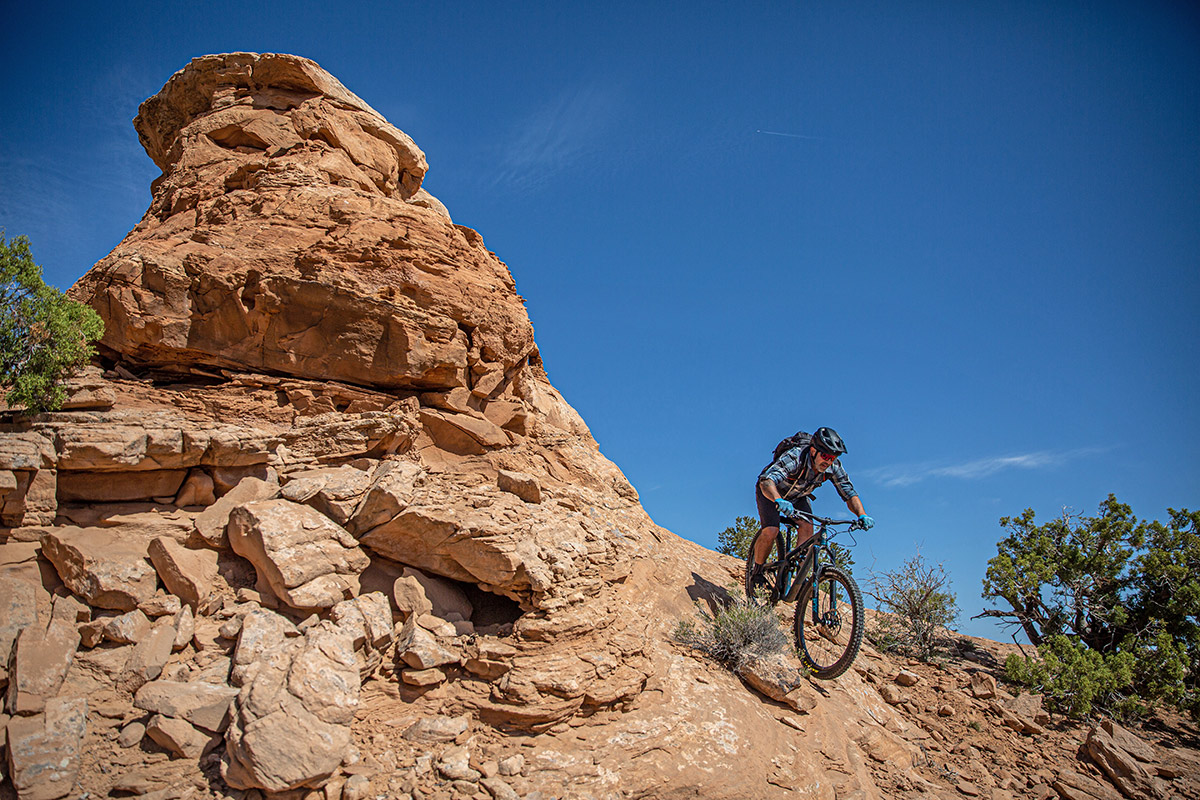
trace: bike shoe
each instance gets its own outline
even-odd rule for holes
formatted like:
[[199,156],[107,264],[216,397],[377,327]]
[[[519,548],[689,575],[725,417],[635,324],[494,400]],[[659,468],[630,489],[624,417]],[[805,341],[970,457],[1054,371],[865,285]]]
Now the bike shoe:
[[768,590],[765,572],[762,566],[760,565],[755,567],[751,575],[750,582],[750,586],[752,595],[751,600],[757,599],[761,595],[765,596]]

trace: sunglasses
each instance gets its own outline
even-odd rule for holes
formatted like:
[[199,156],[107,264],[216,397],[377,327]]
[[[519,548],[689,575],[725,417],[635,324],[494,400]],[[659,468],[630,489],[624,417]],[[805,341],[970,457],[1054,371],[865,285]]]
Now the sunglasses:
[[837,458],[836,454],[828,453],[820,450],[816,450],[816,456],[823,458],[826,460],[834,460]]

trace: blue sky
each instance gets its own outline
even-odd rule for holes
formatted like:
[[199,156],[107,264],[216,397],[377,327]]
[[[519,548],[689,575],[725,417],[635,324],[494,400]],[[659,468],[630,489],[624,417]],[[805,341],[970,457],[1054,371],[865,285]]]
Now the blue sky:
[[[65,288],[108,252],[142,216],[157,169],[142,152],[130,122],[138,106],[194,55],[241,50],[296,53],[314,59],[418,142],[431,164],[425,186],[510,266],[526,302],[551,379],[586,419],[605,453],[627,473],[657,523],[709,547],[736,516],[753,514],[752,485],[776,441],[799,428],[835,426],[850,446],[844,464],[878,524],[856,548],[857,573],[894,568],[917,550],[950,570],[969,632],[998,635],[990,623],[966,619],[981,609],[980,581],[1001,534],[998,519],[1032,506],[1044,520],[1069,507],[1091,513],[1110,491],[1145,518],[1200,505],[1200,416],[1194,411],[1200,331],[1200,12],[1188,3],[925,2],[589,3],[254,4],[22,4],[10,10],[0,54],[7,96],[0,128],[0,228],[29,237],[50,281]],[[830,488],[817,497],[817,512],[845,511]]]

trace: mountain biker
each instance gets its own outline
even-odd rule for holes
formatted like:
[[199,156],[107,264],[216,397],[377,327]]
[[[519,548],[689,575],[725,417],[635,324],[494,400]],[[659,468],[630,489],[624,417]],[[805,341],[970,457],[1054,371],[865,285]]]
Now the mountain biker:
[[[766,585],[761,569],[773,546],[779,529],[781,514],[791,516],[797,511],[811,514],[811,496],[814,490],[827,480],[831,481],[850,511],[857,516],[864,529],[874,526],[874,520],[866,514],[862,502],[843,468],[838,462],[838,457],[847,452],[844,442],[834,429],[822,427],[810,436],[802,432],[791,438],[789,448],[785,450],[760,473],[756,487],[756,499],[760,522],[760,531],[752,544],[753,560],[756,567],[750,582],[755,587]],[[799,518],[797,545],[802,545],[813,536],[812,520]]]

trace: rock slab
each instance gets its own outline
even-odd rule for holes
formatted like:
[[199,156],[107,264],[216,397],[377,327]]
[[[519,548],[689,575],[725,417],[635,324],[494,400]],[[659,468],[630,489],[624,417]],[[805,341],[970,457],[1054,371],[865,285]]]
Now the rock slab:
[[64,584],[91,606],[130,612],[155,595],[157,575],[148,560],[146,542],[123,537],[106,528],[85,528],[61,527],[50,530],[43,539],[43,553],[53,564]]
[[56,800],[69,794],[75,784],[80,766],[81,750],[85,732],[88,706],[84,698],[56,698],[47,702],[44,713],[36,716],[14,718],[7,725],[8,746],[12,780],[20,800]]

